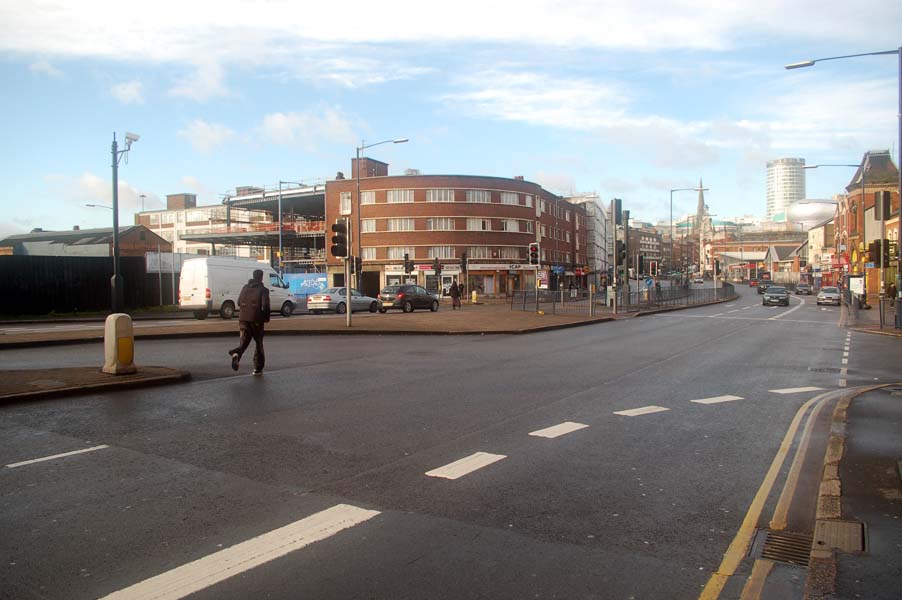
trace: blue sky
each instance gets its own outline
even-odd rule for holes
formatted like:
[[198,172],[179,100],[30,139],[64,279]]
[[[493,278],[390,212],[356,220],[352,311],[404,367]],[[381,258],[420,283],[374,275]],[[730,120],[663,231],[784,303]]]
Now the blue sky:
[[[158,2],[138,8],[122,2],[19,1],[0,5],[5,32],[0,39],[2,208],[0,234],[109,225],[110,212],[83,204],[111,204],[110,144],[113,132],[141,134],[120,174],[120,222],[130,223],[144,193],[147,209],[162,208],[167,193],[197,192],[200,204],[212,204],[238,185],[273,186],[281,180],[323,181],[348,171],[357,144],[407,136],[409,143],[372,148],[367,154],[391,164],[390,170],[525,177],[556,193],[597,192],[604,200],[620,196],[635,219],[669,219],[669,190],[704,182],[711,211],[721,216],[764,215],[766,160],[797,155],[810,163],[856,163],[867,149],[891,149],[897,158],[897,58],[884,56],[825,62],[808,69],[784,71],[785,64],[806,59],[896,49],[902,42],[902,2],[885,0],[862,6],[832,0],[569,2],[461,0],[432,8],[407,0],[378,4],[347,1],[324,7],[283,0]],[[819,169],[808,174],[808,197],[821,199],[841,192],[853,169]],[[676,194],[674,215],[695,210],[695,194]]]

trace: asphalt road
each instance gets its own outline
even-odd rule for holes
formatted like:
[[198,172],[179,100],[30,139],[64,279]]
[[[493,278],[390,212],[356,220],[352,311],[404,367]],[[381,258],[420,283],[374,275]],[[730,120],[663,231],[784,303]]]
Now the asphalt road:
[[[761,307],[759,295],[741,288],[742,298],[732,303],[528,336],[269,338],[265,376],[251,377],[249,359],[237,375],[228,368],[227,340],[145,341],[137,347],[137,362],[188,368],[195,381],[171,387],[0,406],[0,548],[0,597],[97,598],[125,589],[124,597],[139,597],[135,584],[198,598],[696,598],[733,540],[797,410],[822,391],[886,380],[898,372],[892,339],[848,332],[838,325],[839,309],[814,306],[813,297],[793,298],[790,307]],[[102,344],[0,351],[5,369],[102,363]],[[802,493],[790,527],[805,530],[810,497]],[[799,591],[798,574],[788,573],[786,588]],[[92,451],[36,462],[31,460],[84,449]],[[733,581],[723,597],[739,593]]]

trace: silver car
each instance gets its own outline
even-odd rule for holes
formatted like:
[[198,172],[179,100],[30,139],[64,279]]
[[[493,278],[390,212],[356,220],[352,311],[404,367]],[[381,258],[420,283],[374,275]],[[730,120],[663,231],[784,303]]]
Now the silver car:
[[830,287],[825,287],[820,290],[817,295],[816,300],[817,305],[826,304],[840,305],[841,301],[841,295],[839,289],[836,287],[828,286]]
[[[347,310],[346,293],[346,287],[331,287],[308,297],[307,303],[308,311],[314,314],[320,314],[324,312],[334,312],[338,314],[345,314]],[[382,304],[379,299],[363,295],[357,289],[351,289],[352,303],[352,311],[358,311],[367,310],[374,313],[381,308]]]

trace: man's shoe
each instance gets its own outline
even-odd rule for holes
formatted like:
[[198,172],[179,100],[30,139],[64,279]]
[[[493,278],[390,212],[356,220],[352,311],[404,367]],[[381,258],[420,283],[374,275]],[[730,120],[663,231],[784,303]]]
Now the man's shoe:
[[234,371],[238,371],[239,367],[240,356],[236,353],[230,352],[231,358],[231,367]]
[[262,369],[256,369],[253,371],[253,375],[256,376],[261,376],[263,373]]

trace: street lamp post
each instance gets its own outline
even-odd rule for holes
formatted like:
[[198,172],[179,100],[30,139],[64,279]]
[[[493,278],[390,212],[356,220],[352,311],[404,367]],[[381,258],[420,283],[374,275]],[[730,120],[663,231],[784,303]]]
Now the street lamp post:
[[[354,259],[350,256],[350,251],[353,246],[353,235],[357,237],[357,253],[353,256],[360,256],[362,265],[362,236],[360,230],[360,155],[361,151],[376,146],[389,143],[399,144],[409,142],[408,138],[400,138],[385,140],[371,144],[367,144],[362,140],[360,145],[356,149],[355,175],[356,187],[354,214],[354,223],[355,221],[354,234],[349,226],[348,235],[348,244],[349,256],[345,258],[346,301],[348,304],[348,309],[346,312],[346,326],[350,327],[352,322],[351,295],[350,261]],[[361,275],[357,272],[357,276],[358,282]]]
[[[898,49],[883,51],[823,58],[803,61],[786,65],[785,69],[793,69],[813,66],[817,62],[866,56],[887,55],[898,55],[898,105],[897,109],[898,127],[898,144],[899,152],[902,153],[902,45]],[[897,264],[896,283],[897,295],[895,321],[895,329],[902,329],[902,297],[899,297],[899,291],[902,287],[902,234],[897,245]],[[902,164],[898,164],[898,173],[897,192],[901,204],[902,202]],[[902,209],[900,209],[900,216],[899,231],[902,233]]]
[[304,185],[299,182],[279,180],[278,203],[278,210],[279,244],[278,265],[278,269],[280,276],[283,275],[283,228],[282,195],[282,188],[283,184],[291,184],[300,186]]
[[119,269],[119,243],[118,220],[118,171],[119,163],[123,156],[127,157],[131,144],[139,140],[139,135],[127,132],[125,136],[126,142],[125,149],[119,151],[118,142],[114,131],[111,149],[112,161],[112,181],[113,203],[112,207],[113,217],[113,275],[111,279],[111,313],[121,312],[123,305],[123,281]]

